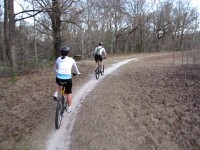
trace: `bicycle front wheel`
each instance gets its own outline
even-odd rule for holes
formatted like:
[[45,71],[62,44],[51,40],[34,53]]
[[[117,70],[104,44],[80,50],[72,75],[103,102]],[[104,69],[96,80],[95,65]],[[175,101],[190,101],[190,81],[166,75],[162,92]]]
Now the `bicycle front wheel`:
[[57,102],[56,110],[55,117],[55,128],[58,129],[60,128],[62,119],[62,101],[60,97]]

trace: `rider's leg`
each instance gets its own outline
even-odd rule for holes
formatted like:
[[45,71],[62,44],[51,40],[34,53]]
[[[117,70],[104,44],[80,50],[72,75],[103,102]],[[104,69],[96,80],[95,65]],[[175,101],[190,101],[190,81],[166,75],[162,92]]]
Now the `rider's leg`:
[[59,92],[60,91],[60,87],[61,86],[57,85],[56,90],[56,92]]
[[101,55],[100,54],[99,58],[101,71],[103,71],[103,60]]
[[68,106],[68,108],[66,109],[68,113],[71,112],[72,98],[72,94],[65,94],[65,99]]
[[98,66],[98,62],[96,62],[96,64],[95,71],[96,71]]
[[102,60],[100,64],[101,66],[101,71],[103,71],[103,62]]
[[68,107],[71,107],[72,101],[72,94],[67,94],[67,101]]
[[53,96],[55,97],[53,98],[57,98],[58,94],[58,87],[57,85],[55,92]]
[[57,99],[59,91],[60,91],[60,86],[58,85],[57,84],[56,89],[54,95],[54,99]]
[[72,98],[72,93],[71,95],[72,91],[72,79],[68,79],[67,81],[67,85],[65,89],[65,93],[66,99],[65,97],[68,107],[67,111],[68,113],[71,112]]
[[98,58],[96,54],[95,57],[94,57],[96,65],[95,66],[95,72],[97,70],[98,64]]

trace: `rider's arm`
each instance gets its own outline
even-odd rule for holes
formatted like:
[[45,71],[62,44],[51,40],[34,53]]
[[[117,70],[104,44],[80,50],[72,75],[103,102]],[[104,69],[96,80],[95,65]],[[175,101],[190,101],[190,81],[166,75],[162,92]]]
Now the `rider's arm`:
[[80,75],[81,73],[79,71],[76,63],[74,59],[73,62],[73,67],[72,65],[74,72],[75,70],[75,74]]
[[106,53],[105,48],[103,48],[103,52],[106,59],[107,58],[107,54]]
[[97,51],[97,47],[95,47],[95,49],[93,51],[93,55],[94,57]]

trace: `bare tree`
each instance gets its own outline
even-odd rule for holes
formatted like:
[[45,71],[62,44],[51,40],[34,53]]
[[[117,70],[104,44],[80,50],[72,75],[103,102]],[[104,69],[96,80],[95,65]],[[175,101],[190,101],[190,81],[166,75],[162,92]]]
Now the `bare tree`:
[[[27,3],[28,1],[31,5],[32,4],[34,3],[34,8],[29,10],[24,9],[21,13],[20,11],[18,14],[15,15],[19,15],[23,13],[27,13],[29,15],[27,16],[19,19],[24,19],[29,17],[33,17],[39,14],[40,14],[40,16],[39,18],[46,16],[47,13],[49,18],[47,18],[40,23],[40,25],[46,30],[38,30],[41,32],[45,34],[51,35],[53,39],[53,43],[57,58],[59,56],[60,52],[59,50],[62,42],[61,35],[62,27],[64,23],[67,23],[76,24],[76,18],[79,14],[79,12],[73,13],[71,14],[72,11],[74,11],[73,6],[74,8],[73,4],[76,2],[78,2],[78,0],[26,0]],[[51,22],[51,26],[50,26],[46,24],[50,24],[46,22],[49,20]],[[42,21],[40,19],[40,21],[35,18],[35,22],[36,20],[38,23]],[[41,14],[42,12],[43,14],[42,16]],[[33,12],[33,14],[30,13]]]
[[[38,41],[42,41],[47,40],[53,43],[54,50],[57,56],[59,56],[59,50],[62,43],[66,40],[75,49],[74,53],[81,54],[87,57],[89,53],[99,41],[103,41],[108,48],[110,53],[124,53],[133,52],[154,51],[155,49],[158,51],[181,50],[181,48],[186,48],[185,43],[189,41],[192,33],[193,44],[194,46],[194,40],[197,34],[194,34],[198,27],[194,27],[195,21],[198,16],[188,4],[178,0],[172,1],[156,1],[157,6],[152,1],[138,0],[131,1],[129,0],[113,0],[109,1],[101,0],[78,0],[24,0],[32,5],[29,6],[22,3],[22,12],[19,12],[13,15],[5,14],[5,27],[11,27],[8,25],[14,17],[15,22],[10,25],[14,25],[18,21],[29,17],[33,17],[32,25],[34,29],[26,32],[30,32],[28,35],[36,38],[27,38],[32,40],[32,47],[35,53],[33,55],[37,63],[39,58],[40,60],[38,46],[44,46],[45,44],[40,45]],[[15,42],[9,39],[9,35],[12,34],[14,38],[15,36],[11,29],[16,29],[13,27],[5,29],[5,40],[7,44],[6,55],[10,63],[14,65],[18,57],[15,50],[16,48]],[[5,8],[11,7],[10,4],[11,0],[5,0]],[[25,50],[28,45],[25,44],[20,48],[24,47],[21,51]],[[27,29],[24,23],[21,28]],[[4,12],[9,11],[6,8]],[[11,16],[11,20],[7,19]],[[12,46],[12,48],[8,48],[8,46]],[[37,36],[38,33],[42,36]],[[9,41],[13,44],[8,44]]]
[[0,4],[0,60],[4,62],[5,64],[5,56],[4,41],[3,26],[3,1],[1,1]]
[[12,68],[13,67],[15,70],[17,67],[17,62],[16,53],[15,40],[14,42],[15,36],[15,22],[14,5],[14,1],[12,0],[4,0],[4,8],[5,12],[4,13],[4,28],[5,44],[5,49],[8,60]]

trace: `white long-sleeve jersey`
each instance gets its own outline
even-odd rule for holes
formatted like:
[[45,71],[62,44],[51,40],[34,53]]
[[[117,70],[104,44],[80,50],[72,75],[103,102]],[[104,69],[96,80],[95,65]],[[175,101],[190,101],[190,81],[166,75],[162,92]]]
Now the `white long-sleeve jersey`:
[[74,59],[70,57],[66,56],[65,57],[64,59],[61,59],[61,57],[58,57],[55,64],[54,71],[58,72],[57,73],[57,77],[63,79],[67,79],[71,78],[72,71],[73,69],[74,73],[78,74],[77,75],[81,73],[79,71],[77,65]]

